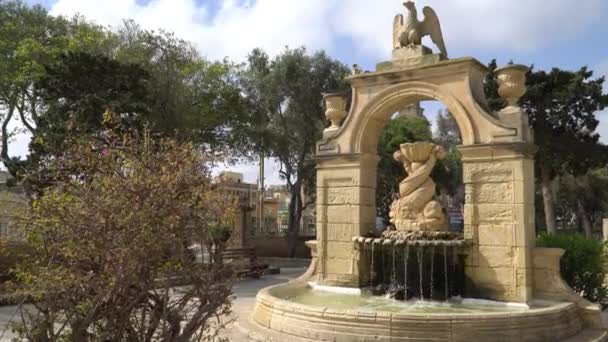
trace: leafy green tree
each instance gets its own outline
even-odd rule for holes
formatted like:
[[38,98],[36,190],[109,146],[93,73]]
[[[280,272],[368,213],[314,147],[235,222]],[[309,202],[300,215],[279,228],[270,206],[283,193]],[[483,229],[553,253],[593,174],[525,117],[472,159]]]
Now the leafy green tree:
[[384,224],[388,224],[390,205],[399,194],[399,183],[407,176],[401,164],[397,162],[392,158],[395,151],[399,150],[401,144],[419,141],[432,141],[431,126],[427,119],[420,117],[405,117],[398,117],[390,121],[383,131],[378,144],[378,154],[380,158],[377,171],[376,207],[377,215],[385,220]]
[[[42,164],[27,177],[37,178],[42,173],[51,173],[54,181],[34,202],[20,221],[33,251],[32,257],[22,264],[17,271],[21,294],[32,297],[32,304],[21,308],[23,320],[14,327],[24,341],[211,341],[231,308],[233,270],[222,263],[221,254],[226,240],[225,229],[217,229],[233,222],[237,204],[211,178],[210,167],[216,158],[189,143],[155,136],[146,131],[141,134],[112,127],[103,131],[104,140],[85,135],[72,138],[65,146],[64,153]],[[203,259],[197,262],[190,251],[184,248],[184,240],[199,248]],[[120,122],[115,115],[108,112],[106,122]],[[178,291],[171,290],[178,284],[189,284]]]
[[604,213],[608,212],[608,194],[605,190],[608,186],[608,169],[604,168],[589,170],[586,174],[575,176],[571,174],[564,174],[555,178],[553,187],[555,192],[558,205],[557,208],[561,217],[577,217],[581,228],[587,238],[593,238],[593,227],[601,224]]
[[457,123],[455,119],[451,113],[447,109],[438,111],[436,118],[436,130],[434,134],[434,138],[435,142],[442,146],[447,150],[451,150],[455,148],[461,144],[461,140],[460,131]]
[[445,206],[449,205],[446,200],[450,199],[452,204],[464,204],[463,166],[460,153],[457,148],[461,143],[460,131],[457,122],[451,113],[447,110],[443,110],[438,112],[436,119],[436,130],[434,136],[434,141],[445,148],[447,153],[445,159],[438,161],[437,165],[433,171],[432,177],[436,182]]
[[192,138],[197,143],[212,145],[216,148],[236,147],[243,145],[242,135],[236,134],[236,127],[242,125],[247,118],[240,91],[236,65],[226,60],[213,62],[203,58],[191,43],[178,38],[174,34],[163,31],[156,32],[144,30],[133,21],[126,21],[114,34],[118,43],[113,52],[114,59],[124,63],[140,65],[150,76],[147,87],[151,100],[149,104],[150,121],[156,131]]
[[[555,68],[548,72],[540,70],[529,72],[527,80],[528,91],[521,101],[521,105],[529,117],[535,136],[535,143],[540,147],[536,157],[537,174],[543,197],[545,225],[549,232],[556,232],[555,200],[551,187],[551,181],[560,174],[566,172],[576,176],[582,174],[593,168],[605,166],[608,160],[608,152],[604,146],[598,142],[600,136],[595,132],[599,122],[595,115],[608,105],[608,95],[602,92],[604,77],[593,78],[593,72],[584,67],[576,71],[566,71]],[[501,106],[493,71],[497,64],[493,61],[490,65],[490,72],[486,79],[486,95],[494,111]]]
[[9,139],[14,132],[9,132],[9,123],[14,120],[19,120],[24,128],[33,133],[36,129],[35,123],[41,111],[40,94],[33,84],[45,73],[44,65],[54,63],[68,50],[96,51],[109,45],[104,29],[98,26],[89,24],[78,17],[68,20],[63,18],[50,16],[44,8],[40,6],[29,7],[20,1],[1,1],[0,6],[0,117],[1,133],[0,158],[12,172],[18,164],[17,160],[10,157],[9,148]]
[[302,212],[307,204],[302,202],[302,188],[314,189],[315,171],[313,158],[316,142],[321,138],[323,129],[328,125],[322,105],[322,93],[346,88],[344,80],[349,71],[345,65],[329,57],[323,52],[308,54],[304,48],[287,49],[271,60],[263,51],[256,49],[249,55],[247,64],[242,71],[242,89],[247,103],[250,125],[238,128],[240,132],[250,140],[254,149],[278,160],[281,166],[280,175],[285,181],[290,196],[288,230],[289,257],[294,257]]
[[[35,117],[35,128],[30,146],[29,162],[34,164],[41,163],[63,152],[65,143],[72,137],[82,135],[96,135],[102,127],[103,113],[107,110],[121,114],[124,125],[128,123],[133,127],[143,128],[149,118],[151,97],[148,91],[149,74],[136,64],[124,64],[100,55],[96,56],[81,52],[77,53],[70,52],[63,56],[59,62],[45,66],[45,73],[33,84],[38,93],[40,106],[44,109]],[[41,183],[29,184],[30,190],[46,186],[46,181],[40,179]],[[26,167],[35,168],[35,164]]]

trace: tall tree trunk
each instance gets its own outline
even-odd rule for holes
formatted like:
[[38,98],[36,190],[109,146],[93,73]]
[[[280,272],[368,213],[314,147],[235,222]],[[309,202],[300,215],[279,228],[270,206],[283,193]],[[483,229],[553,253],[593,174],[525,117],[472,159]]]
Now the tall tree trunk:
[[585,235],[588,239],[592,238],[592,225],[588,215],[581,200],[579,198],[577,201],[577,209],[579,216],[581,220]]
[[550,184],[551,180],[549,171],[546,166],[541,164],[541,170],[540,174],[541,178],[541,188],[543,197],[543,201],[546,226],[548,233],[557,233],[556,222],[554,202],[553,195]]
[[289,206],[288,236],[288,258],[295,258],[298,239],[299,237],[299,231],[302,212],[301,183],[297,182],[291,189],[291,198]]
[[14,105],[10,105],[5,117],[3,120],[1,127],[0,136],[1,143],[0,150],[0,158],[4,164],[7,169],[14,175],[14,171],[15,171],[12,167],[12,162],[8,152],[9,141],[9,137],[8,126],[14,114],[15,109],[16,109]]

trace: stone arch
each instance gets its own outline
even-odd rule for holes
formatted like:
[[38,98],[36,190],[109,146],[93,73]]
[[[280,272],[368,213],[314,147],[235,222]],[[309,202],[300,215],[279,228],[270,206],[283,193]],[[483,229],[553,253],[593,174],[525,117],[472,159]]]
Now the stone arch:
[[526,117],[519,107],[508,107],[496,113],[488,113],[482,85],[487,69],[473,58],[457,59],[354,75],[349,78],[352,88],[352,106],[347,116],[344,112],[345,100],[337,94],[330,94],[327,98],[329,116],[334,124],[324,132],[324,136],[317,146],[317,238],[316,253],[318,264],[315,270],[317,281],[329,286],[358,286],[366,282],[368,264],[358,253],[351,239],[365,236],[375,226],[376,216],[375,200],[377,164],[377,144],[381,133],[393,114],[408,104],[416,101],[435,100],[442,102],[453,114],[458,124],[463,142],[460,148],[463,162],[463,182],[465,186],[464,237],[469,247],[466,253],[465,270],[469,285],[468,293],[475,296],[500,300],[525,302],[531,300],[533,292],[532,272],[534,240],[534,149]]
[[476,130],[466,110],[453,94],[432,83],[415,81],[390,86],[378,94],[368,103],[361,109],[362,113],[366,113],[358,123],[351,123],[357,126],[349,128],[354,130],[351,143],[356,151],[360,153],[375,153],[375,149],[380,135],[384,127],[373,123],[373,120],[387,123],[393,114],[405,106],[421,100],[437,100],[446,106],[454,116],[460,130],[463,145],[473,145],[476,141]]

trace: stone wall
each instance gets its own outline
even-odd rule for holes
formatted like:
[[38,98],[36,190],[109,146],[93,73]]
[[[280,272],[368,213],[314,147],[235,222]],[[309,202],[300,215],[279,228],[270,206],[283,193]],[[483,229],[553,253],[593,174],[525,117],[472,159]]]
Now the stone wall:
[[465,261],[465,270],[467,278],[466,294],[497,300],[526,302],[532,299],[533,278],[531,249],[535,243],[534,206],[534,162],[532,158],[534,147],[523,143],[509,143],[507,144],[480,145],[461,147],[464,167],[463,180],[466,189],[464,214],[465,226],[465,238],[471,246]]
[[365,274],[366,265],[359,259],[351,237],[364,235],[374,228],[376,212],[375,203],[376,172],[378,157],[374,155],[349,155],[337,159],[319,160],[317,164],[317,233],[319,262],[318,280],[325,285],[358,287],[361,281],[360,274]]
[[572,302],[577,306],[579,315],[587,327],[595,329],[602,329],[601,306],[590,302],[577,294],[568,286],[562,278],[560,272],[560,259],[564,253],[564,250],[557,248],[535,248],[533,254],[534,280],[534,294],[535,298],[556,301]]

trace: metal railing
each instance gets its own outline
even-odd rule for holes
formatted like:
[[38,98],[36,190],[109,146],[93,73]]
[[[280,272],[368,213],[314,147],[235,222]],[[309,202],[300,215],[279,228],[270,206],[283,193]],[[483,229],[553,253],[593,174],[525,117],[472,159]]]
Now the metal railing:
[[[288,230],[288,221],[279,219],[266,219],[261,226],[256,218],[252,218],[248,226],[251,237],[255,238],[278,237],[283,237],[287,236]],[[299,237],[316,237],[316,223],[314,217],[306,217],[301,220],[299,230]]]

